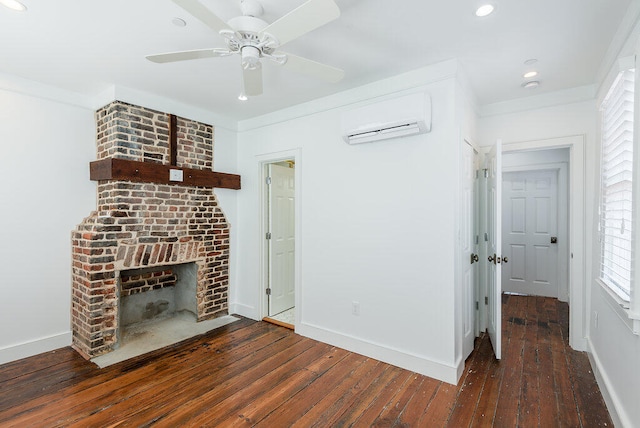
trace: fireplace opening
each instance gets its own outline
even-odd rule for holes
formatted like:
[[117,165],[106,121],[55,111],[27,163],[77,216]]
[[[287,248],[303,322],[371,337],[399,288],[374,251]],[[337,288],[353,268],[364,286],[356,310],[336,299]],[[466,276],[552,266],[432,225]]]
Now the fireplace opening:
[[197,323],[197,264],[192,262],[183,264],[126,270],[121,271],[118,280],[121,306],[120,315],[119,343],[122,347],[145,332],[150,331],[150,325],[162,323],[167,326],[171,318]]

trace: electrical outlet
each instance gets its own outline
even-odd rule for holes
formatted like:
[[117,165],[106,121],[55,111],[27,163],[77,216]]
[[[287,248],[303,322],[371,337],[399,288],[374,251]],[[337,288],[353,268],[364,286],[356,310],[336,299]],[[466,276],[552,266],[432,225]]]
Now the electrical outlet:
[[169,171],[169,180],[171,181],[178,182],[182,182],[183,180],[183,170],[171,169]]
[[598,321],[599,323],[598,316],[598,312],[596,311],[594,311],[594,328],[597,329],[598,329]]
[[353,301],[352,304],[352,314],[356,316],[359,316],[360,314],[360,303],[356,301]]

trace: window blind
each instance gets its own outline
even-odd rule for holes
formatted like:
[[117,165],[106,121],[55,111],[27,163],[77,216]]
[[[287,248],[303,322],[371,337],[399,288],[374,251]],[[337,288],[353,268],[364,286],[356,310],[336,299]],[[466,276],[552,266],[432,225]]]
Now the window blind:
[[602,247],[601,256],[601,280],[622,298],[628,301],[630,297],[632,248],[632,198],[634,97],[634,70],[626,70],[619,74],[602,104],[602,142],[600,227]]

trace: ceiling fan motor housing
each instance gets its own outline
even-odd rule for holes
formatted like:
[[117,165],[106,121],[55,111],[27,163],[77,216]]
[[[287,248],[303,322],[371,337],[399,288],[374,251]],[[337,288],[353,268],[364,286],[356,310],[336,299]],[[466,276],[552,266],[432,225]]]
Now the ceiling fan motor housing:
[[241,0],[241,4],[240,4],[242,12],[244,16],[249,16],[256,17],[261,16],[263,12],[263,8],[260,3],[254,0]]

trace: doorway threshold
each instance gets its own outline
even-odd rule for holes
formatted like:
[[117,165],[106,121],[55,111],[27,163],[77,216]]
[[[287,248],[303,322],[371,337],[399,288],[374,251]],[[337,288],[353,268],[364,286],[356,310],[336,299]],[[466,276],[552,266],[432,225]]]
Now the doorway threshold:
[[267,322],[293,330],[294,330],[295,320],[295,308],[291,308],[279,313],[272,316],[263,317],[263,321]]

